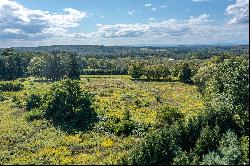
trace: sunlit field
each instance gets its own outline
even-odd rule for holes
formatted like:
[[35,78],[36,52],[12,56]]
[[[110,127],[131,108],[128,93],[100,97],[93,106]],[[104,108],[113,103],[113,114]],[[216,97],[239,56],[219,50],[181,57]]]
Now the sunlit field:
[[[116,164],[119,159],[128,153],[129,150],[140,142],[143,135],[155,125],[157,121],[157,110],[164,105],[175,107],[181,110],[188,117],[196,115],[197,111],[203,111],[203,103],[201,99],[201,95],[197,92],[197,88],[193,85],[189,85],[177,82],[152,82],[136,81],[130,80],[130,76],[123,76],[111,75],[107,76],[82,76],[80,82],[82,88],[87,90],[95,95],[95,99],[94,106],[100,120],[88,131],[84,132],[68,133],[57,127],[54,127],[47,119],[35,120],[29,123],[26,119],[28,113],[25,109],[25,100],[28,94],[33,93],[46,93],[52,83],[32,78],[22,79],[24,87],[23,91],[15,92],[5,92],[1,93],[0,116],[1,116],[0,127],[0,158],[1,164]],[[102,130],[103,119],[111,117],[123,118],[126,109],[130,112],[131,118],[138,126],[130,136],[119,135],[119,136]]]

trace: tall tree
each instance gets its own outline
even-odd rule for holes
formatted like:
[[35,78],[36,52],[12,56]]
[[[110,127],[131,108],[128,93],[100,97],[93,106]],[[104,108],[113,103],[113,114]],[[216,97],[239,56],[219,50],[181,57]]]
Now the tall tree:
[[72,79],[79,79],[80,77],[80,67],[78,61],[79,59],[76,54],[70,54],[68,60],[69,58],[68,63],[67,76]]

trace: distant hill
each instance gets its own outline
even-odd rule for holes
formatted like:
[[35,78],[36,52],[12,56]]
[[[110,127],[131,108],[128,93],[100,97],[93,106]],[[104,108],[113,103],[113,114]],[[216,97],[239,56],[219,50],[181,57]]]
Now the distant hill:
[[115,46],[93,45],[54,45],[50,46],[26,47],[12,47],[16,50],[22,52],[38,52],[45,53],[54,51],[67,52],[76,53],[82,56],[93,56],[104,57],[102,56],[111,57],[124,57],[133,56],[131,57],[158,56],[171,58],[178,59],[182,59],[193,56],[192,54],[195,54],[203,58],[208,58],[214,55],[217,55],[221,53],[229,52],[237,55],[240,54],[249,55],[249,45],[231,45],[227,46],[215,45],[194,45],[162,46]]

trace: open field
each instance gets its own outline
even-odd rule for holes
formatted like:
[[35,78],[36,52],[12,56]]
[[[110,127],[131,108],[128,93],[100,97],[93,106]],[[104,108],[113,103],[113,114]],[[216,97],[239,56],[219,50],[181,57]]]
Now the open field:
[[[204,107],[201,99],[201,95],[197,92],[196,86],[175,82],[154,82],[132,81],[129,76],[122,76],[110,75],[108,76],[82,76],[80,82],[82,88],[88,90],[93,94],[95,99],[94,106],[100,120],[94,124],[93,128],[84,132],[72,133],[68,133],[62,129],[54,126],[46,119],[36,120],[29,122],[25,119],[28,113],[25,109],[25,100],[30,93],[45,93],[51,86],[52,83],[31,78],[23,79],[24,90],[17,92],[2,92],[0,95],[4,98],[0,103],[0,164],[116,164],[119,159],[128,153],[131,148],[138,144],[142,139],[142,135],[146,133],[143,129],[149,129],[157,123],[157,112],[161,106],[166,105],[178,108],[181,112],[186,113],[187,118],[195,116],[198,111],[202,111]],[[118,136],[101,130],[102,119],[113,117],[123,118],[125,111],[129,111],[132,120],[139,125],[142,129],[129,136]]]

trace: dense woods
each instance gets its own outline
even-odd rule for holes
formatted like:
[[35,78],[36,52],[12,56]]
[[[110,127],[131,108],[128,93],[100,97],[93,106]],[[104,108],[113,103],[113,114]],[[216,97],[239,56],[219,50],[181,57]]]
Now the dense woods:
[[0,112],[1,117],[0,146],[0,164],[120,164],[151,165],[155,164],[178,165],[206,165],[210,164],[229,165],[249,165],[249,46],[205,46],[153,47],[117,47],[95,46],[52,46],[50,47],[4,49],[0,51]]

